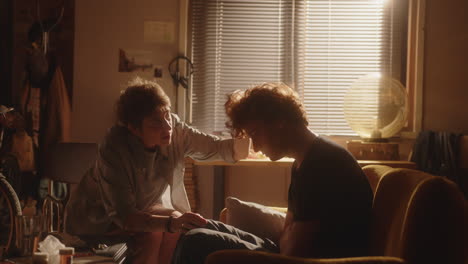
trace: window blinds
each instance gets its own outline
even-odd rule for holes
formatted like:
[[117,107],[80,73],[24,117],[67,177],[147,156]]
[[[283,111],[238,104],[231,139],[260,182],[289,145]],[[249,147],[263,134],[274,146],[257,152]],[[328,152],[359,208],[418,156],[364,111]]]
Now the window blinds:
[[[344,96],[349,88],[358,78],[370,74],[380,74],[399,78],[399,70],[397,70],[401,64],[401,57],[399,45],[400,27],[394,21],[397,17],[394,7],[394,1],[332,0],[325,0],[321,1],[301,1],[301,8],[297,8],[298,20],[296,47],[298,51],[298,79],[296,87],[301,92],[308,116],[311,129],[319,133],[331,135],[355,135],[344,118],[343,107]],[[378,101],[372,100],[363,100],[362,111],[369,109],[376,109]]]
[[290,41],[293,1],[262,0],[258,1],[202,1],[193,1],[192,55],[195,71],[193,77],[193,122],[196,127],[208,132],[225,130],[225,123],[226,119],[224,107],[227,94],[237,89],[244,89],[256,84],[269,81],[285,81],[288,77],[288,63],[290,51]]
[[295,88],[301,95],[307,111],[311,129],[321,134],[334,135],[355,135],[345,121],[343,111],[343,97],[353,81],[366,74],[375,73],[389,74],[393,76],[400,74],[401,56],[401,35],[401,26],[395,22],[398,18],[394,2],[403,2],[403,0],[325,0],[321,1],[289,0],[193,0],[192,5],[192,55],[195,71],[193,77],[193,125],[206,132],[221,131],[225,130],[225,120],[224,104],[227,94],[237,89],[244,89],[263,82],[274,81],[284,82]]

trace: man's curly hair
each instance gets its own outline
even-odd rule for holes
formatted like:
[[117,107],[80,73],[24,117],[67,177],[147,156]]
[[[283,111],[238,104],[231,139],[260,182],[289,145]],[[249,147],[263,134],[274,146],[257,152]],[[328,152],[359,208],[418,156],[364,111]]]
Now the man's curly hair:
[[135,127],[140,127],[144,118],[152,114],[157,109],[168,109],[171,105],[170,100],[161,87],[156,82],[150,81],[137,77],[129,82],[128,87],[122,91],[120,96],[116,104],[116,117],[118,122],[122,125],[131,125]]
[[252,121],[257,122],[273,123],[277,121],[280,121],[290,125],[303,125],[308,126],[308,122],[305,110],[296,92],[284,83],[265,83],[243,91],[239,90],[235,91],[229,95],[225,107],[226,113],[229,119],[225,125],[231,130],[231,134],[235,137],[241,137],[246,136],[245,130],[245,126]]

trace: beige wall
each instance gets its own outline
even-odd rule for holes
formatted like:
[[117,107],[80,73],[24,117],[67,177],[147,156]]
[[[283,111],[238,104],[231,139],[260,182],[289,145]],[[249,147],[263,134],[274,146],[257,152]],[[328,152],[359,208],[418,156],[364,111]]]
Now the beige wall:
[[270,206],[279,206],[286,207],[288,198],[288,189],[290,181],[290,168],[274,167],[267,168],[257,167],[232,167],[226,169],[225,186],[226,187],[225,194],[226,196],[233,196],[243,200],[256,202],[262,204]]
[[[133,1],[121,0],[81,0],[76,1],[75,24],[74,81],[73,111],[72,118],[72,140],[80,142],[98,142],[103,136],[105,132],[113,123],[113,108],[120,91],[136,73],[124,73],[118,72],[118,48],[153,51],[153,64],[164,66],[163,79],[159,81],[174,104],[174,87],[166,69],[171,59],[177,55],[178,49],[179,1],[149,0],[137,0]],[[175,39],[173,44],[163,44],[145,43],[143,37],[143,27],[146,20],[154,21],[171,22],[175,24]],[[152,78],[152,72],[139,75],[143,77]]]
[[462,132],[468,134],[468,103],[468,0],[448,0],[444,1],[434,0],[427,0],[426,5],[425,47],[424,68],[424,78],[423,117],[423,129],[428,130],[458,132]]

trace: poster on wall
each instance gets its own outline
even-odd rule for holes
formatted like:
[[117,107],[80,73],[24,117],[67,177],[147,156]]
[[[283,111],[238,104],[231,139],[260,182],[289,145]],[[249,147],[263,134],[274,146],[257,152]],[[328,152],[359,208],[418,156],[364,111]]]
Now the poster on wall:
[[153,56],[152,51],[142,50],[127,49],[119,48],[119,61],[118,72],[147,72],[152,73],[154,65],[152,60]]

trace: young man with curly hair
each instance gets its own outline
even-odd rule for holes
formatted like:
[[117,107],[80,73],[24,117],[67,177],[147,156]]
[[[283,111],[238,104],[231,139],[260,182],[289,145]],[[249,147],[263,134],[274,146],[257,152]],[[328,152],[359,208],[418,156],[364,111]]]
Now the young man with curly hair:
[[[137,78],[122,92],[116,104],[116,112],[117,122],[109,131],[99,146],[97,159],[94,166],[88,171],[71,196],[66,209],[65,227],[68,233],[78,236],[88,242],[127,242],[131,250],[129,257],[132,263],[169,263],[179,234],[196,227],[204,226],[208,221],[198,214],[192,213],[184,186],[184,171],[185,157],[191,157],[198,160],[222,160],[233,162],[248,155],[246,150],[244,155],[240,149],[236,148],[241,141],[234,139],[222,139],[201,132],[187,125],[171,112],[171,106],[169,98],[157,83]],[[170,186],[170,202],[173,208],[163,204],[163,194]]]
[[181,237],[174,255],[174,262],[178,264],[185,263],[202,263],[208,254],[221,249],[247,249],[274,252],[289,256],[327,258],[362,256],[368,255],[368,241],[373,194],[366,177],[355,159],[347,150],[310,130],[304,108],[295,91],[283,83],[266,83],[244,91],[236,91],[229,96],[225,106],[229,120],[227,124],[235,137],[250,137],[255,151],[261,151],[272,160],[290,157],[295,159],[291,172],[291,183],[289,187],[287,215],[281,236],[277,244],[270,241],[228,226],[213,229],[211,220],[205,228],[194,229]]

